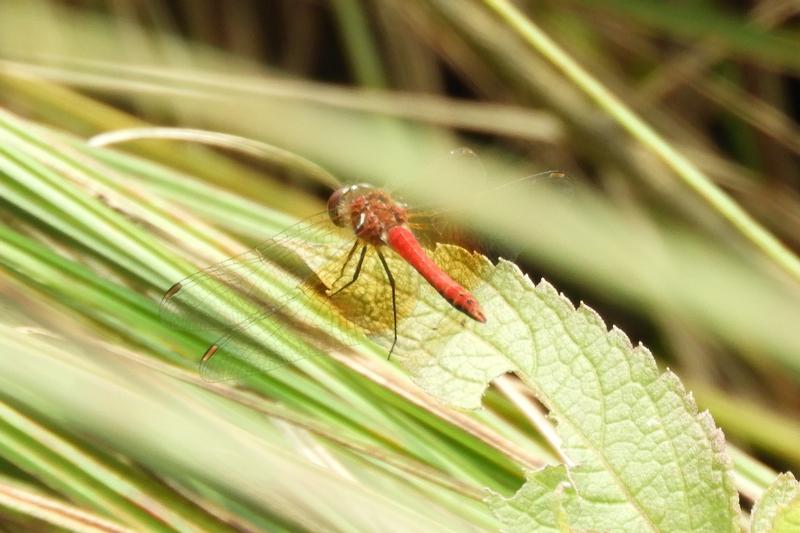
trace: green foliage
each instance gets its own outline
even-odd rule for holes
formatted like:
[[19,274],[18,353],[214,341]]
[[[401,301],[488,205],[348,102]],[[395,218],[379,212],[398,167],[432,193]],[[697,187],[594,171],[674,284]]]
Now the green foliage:
[[796,531],[800,525],[800,488],[792,473],[780,474],[768,488],[754,507],[751,519],[750,531],[754,533],[767,532],[785,532]]
[[[585,305],[577,309],[544,280],[536,287],[511,263],[503,261],[495,268],[484,262],[476,270],[488,282],[475,292],[489,317],[486,325],[465,324],[457,317],[449,323],[439,317],[447,311],[431,291],[425,291],[414,319],[422,333],[404,361],[414,379],[425,390],[452,405],[468,408],[479,408],[481,395],[492,379],[505,372],[514,372],[546,407],[560,434],[559,452],[573,465],[566,470],[548,469],[529,477],[528,484],[509,502],[496,495],[489,501],[506,525],[516,524],[516,531],[531,530],[533,520],[558,508],[556,523],[580,530],[681,530],[736,531],[738,504],[722,436],[707,413],[700,413],[673,373],[659,374],[651,354],[641,346],[634,348],[618,328],[608,332],[600,317]],[[457,261],[461,249],[439,248],[435,256],[441,264],[469,264],[468,260]],[[511,508],[532,519],[521,524],[520,516],[508,517]],[[543,498],[539,492],[544,485],[557,493]]]
[[[349,531],[530,530],[731,531],[747,522],[738,498],[753,503],[751,531],[790,531],[798,525],[798,486],[792,473],[776,475],[748,453],[763,450],[797,467],[795,413],[800,367],[800,292],[796,288],[799,202],[792,186],[800,141],[778,69],[797,70],[792,28],[776,28],[790,14],[782,3],[764,2],[745,19],[708,3],[646,6],[642,2],[538,3],[523,14],[502,0],[337,1],[328,6],[295,2],[265,28],[242,2],[230,27],[215,23],[225,50],[200,45],[216,12],[194,5],[189,24],[171,24],[157,2],[142,2],[142,20],[98,3],[18,0],[0,5],[0,522],[16,529]],[[523,254],[518,261],[492,261],[454,246],[437,246],[435,259],[473,291],[488,315],[486,325],[472,323],[390,254],[400,287],[400,341],[391,361],[385,360],[392,329],[372,309],[389,294],[380,265],[370,258],[361,288],[331,299],[297,300],[305,323],[282,324],[277,348],[271,322],[256,324],[247,345],[297,363],[274,370],[256,357],[244,383],[202,381],[197,360],[215,336],[172,327],[159,318],[158,302],[167,287],[202,266],[224,260],[324,207],[317,189],[336,181],[374,181],[406,191],[409,202],[442,204],[468,228]],[[571,198],[515,186],[475,198],[481,179],[452,171],[426,173],[468,130],[492,140],[479,149],[489,180],[503,182],[550,168],[564,168],[580,186]],[[341,45],[356,82],[373,90],[317,82],[313,70],[322,38]],[[160,130],[155,141],[138,141],[131,130],[120,147],[100,148],[85,142],[93,134],[171,123],[244,135],[245,139],[193,130]],[[309,270],[330,288],[339,269],[324,269],[343,242],[292,242]],[[300,281],[294,272],[272,265],[257,272],[266,297],[279,299]],[[256,45],[275,25],[288,30],[280,47],[258,57]],[[454,74],[475,99],[453,99],[445,89]],[[357,310],[374,343],[341,317]],[[745,453],[723,440],[722,430],[749,449]],[[551,279],[533,284],[523,267]],[[646,338],[663,371],[648,349],[628,338]],[[262,305],[233,297],[225,305]],[[185,141],[214,144],[220,152]]]

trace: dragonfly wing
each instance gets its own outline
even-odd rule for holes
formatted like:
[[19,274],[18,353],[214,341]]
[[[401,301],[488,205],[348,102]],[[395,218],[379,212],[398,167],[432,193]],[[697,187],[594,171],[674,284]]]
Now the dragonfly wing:
[[[332,297],[332,301],[342,314],[354,322],[380,344],[388,349],[392,342],[395,319],[392,302],[392,288],[387,274],[378,256],[378,250],[370,249],[356,283],[337,293]],[[412,313],[417,301],[419,285],[423,280],[404,260],[388,247],[381,247],[380,251],[385,259],[395,285],[395,299],[398,325],[406,317]],[[349,265],[345,279],[349,281],[352,277],[354,267]],[[344,285],[340,282],[334,287],[334,291]]]
[[561,171],[552,170],[528,176],[495,186],[479,193],[468,193],[459,207],[446,209],[409,210],[409,221],[420,242],[433,248],[436,243],[455,243],[472,250],[480,250],[490,257],[502,256],[513,259],[515,256],[511,242],[501,236],[493,235],[491,240],[478,237],[475,233],[466,232],[463,226],[458,223],[456,219],[459,214],[463,217],[468,210],[479,210],[485,205],[498,205],[505,195],[517,195],[522,197],[536,190],[545,195],[555,195],[564,199],[574,193],[575,184],[573,179]]
[[[359,343],[369,331],[357,315],[362,309],[337,306],[338,295],[331,297],[331,293],[345,281],[351,279],[356,262],[347,252],[353,248],[353,240],[323,242],[319,239],[315,242],[302,240],[290,243],[294,252],[313,273],[280,301],[262,313],[243,321],[209,347],[200,364],[200,374],[207,382],[234,379],[258,372],[268,372],[313,355],[320,354],[327,345],[324,332],[341,344],[350,345]],[[299,336],[312,343],[303,345],[297,342]]]
[[201,330],[224,331],[233,326],[269,312],[277,303],[283,300],[265,280],[266,270],[274,270],[272,279],[278,276],[290,279],[298,274],[301,281],[312,273],[303,269],[291,245],[299,240],[310,243],[328,241],[335,237],[336,228],[323,212],[302,221],[244,253],[197,272],[180,281],[167,290],[160,303],[160,314],[163,321],[178,329],[193,331]]
[[[343,289],[354,277],[361,248],[357,248],[347,262],[348,252],[352,247],[353,242],[324,246],[298,242],[292,247],[315,274],[300,285],[297,289],[267,311],[243,322],[212,344],[200,364],[200,373],[206,381],[217,381],[234,379],[258,372],[268,372],[324,351],[324,330],[340,344],[356,344],[366,334],[374,341],[387,349],[393,344],[395,319],[392,306],[392,290],[386,273],[373,248],[368,249],[357,281]],[[422,341],[436,335],[434,330],[444,333],[445,326],[459,328],[470,320],[454,309],[407,263],[391,249],[385,247],[380,249],[395,280],[397,313],[397,345],[394,353],[399,356],[419,349]],[[479,282],[471,271],[457,260],[447,259],[440,264],[466,287],[471,288]],[[305,330],[314,332],[303,339],[312,341],[313,346],[296,342]],[[315,321],[321,318],[331,327],[316,327]],[[470,261],[473,256],[465,256],[464,261]]]
[[[349,324],[340,324],[340,330],[357,329],[388,351],[393,343],[395,319],[392,303],[392,291],[388,276],[377,255],[377,250],[369,245],[356,282],[349,284],[354,279],[361,248],[356,248],[347,264],[331,262],[331,254],[322,247],[306,246],[302,252],[307,262],[318,274],[318,278],[328,291],[327,300]],[[388,247],[383,246],[379,249],[385,258],[395,284],[395,295],[398,342],[406,335],[416,336],[416,321],[407,319],[430,311],[420,297],[430,291],[449,308],[446,303],[405,260]],[[320,268],[321,265],[330,265],[326,268]],[[337,339],[344,342],[348,339]]]
[[[394,342],[395,320],[392,303],[392,291],[388,276],[374,249],[369,248],[356,282],[342,289],[353,278],[357,264],[356,259],[351,260],[342,273],[330,270],[320,276],[332,295],[329,300],[339,312],[375,342],[389,350]],[[381,247],[380,251],[384,257],[395,283],[395,301],[397,313],[397,343],[394,353],[399,355],[419,347],[419,339],[430,336],[431,332],[423,330],[438,327],[445,313],[452,321],[467,317],[454,309],[425,281],[419,273],[394,251],[387,247]],[[477,283],[469,277],[469,273],[451,263],[441,265],[445,268],[455,268],[454,277],[465,286],[473,286]],[[426,250],[430,255],[433,250]]]
[[[325,295],[320,293],[321,284],[308,279],[283,300],[265,312],[239,324],[209,347],[200,364],[200,374],[205,381],[221,381],[240,378],[258,372],[268,372],[321,352],[314,347],[298,343],[298,338],[319,339],[322,330],[315,328],[315,320],[334,320],[334,326],[325,329],[341,342],[357,342],[357,333],[350,322],[330,311],[334,311]],[[304,336],[305,331],[310,335]]]
[[[401,357],[409,357],[414,358],[416,354],[428,352],[436,353],[438,349],[436,343],[445,342],[465,329],[486,327],[454,307],[418,274],[414,271],[419,280],[414,308],[399,321],[397,346],[395,352]],[[457,246],[425,247],[425,251],[441,269],[468,291],[482,304],[484,295],[482,289],[485,285],[487,264],[481,256]]]

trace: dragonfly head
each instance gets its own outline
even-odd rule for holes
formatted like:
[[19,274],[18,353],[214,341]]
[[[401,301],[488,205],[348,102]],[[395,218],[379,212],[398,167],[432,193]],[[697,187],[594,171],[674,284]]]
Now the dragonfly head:
[[327,202],[327,208],[329,216],[333,223],[340,227],[347,227],[351,222],[350,214],[347,208],[352,199],[373,189],[373,187],[367,184],[354,184],[339,188],[332,193]]

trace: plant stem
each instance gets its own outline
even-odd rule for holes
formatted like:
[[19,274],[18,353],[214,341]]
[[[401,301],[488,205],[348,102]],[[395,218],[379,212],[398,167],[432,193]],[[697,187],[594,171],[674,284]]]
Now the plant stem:
[[800,259],[745,211],[729,196],[715,185],[703,172],[677,151],[662,137],[585,70],[529,19],[507,0],[484,0],[485,4],[513,28],[527,44],[540,53],[555,67],[620,124],[626,130],[672,169],[688,186],[767,256],[797,281],[800,282]]

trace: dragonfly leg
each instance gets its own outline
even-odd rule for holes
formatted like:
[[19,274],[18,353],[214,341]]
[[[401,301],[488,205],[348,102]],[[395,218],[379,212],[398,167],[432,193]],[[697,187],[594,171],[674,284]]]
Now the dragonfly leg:
[[344,262],[341,269],[339,276],[334,281],[331,286],[335,286],[344,275],[346,268],[353,256],[355,251],[360,243],[360,239],[356,239],[353,246],[348,253]]
[[[330,296],[334,296],[356,282],[360,274],[361,270],[366,254],[368,247],[366,243],[362,249],[353,277],[350,281],[340,288],[331,293]],[[355,251],[355,246],[351,252],[351,256],[354,249]],[[349,263],[349,257],[348,260]]]
[[377,253],[387,276],[391,288],[392,296],[393,324],[393,340],[387,359],[390,359],[393,351],[397,342],[398,335],[397,334],[397,316],[396,293],[396,283],[389,267],[381,251],[378,248]]

